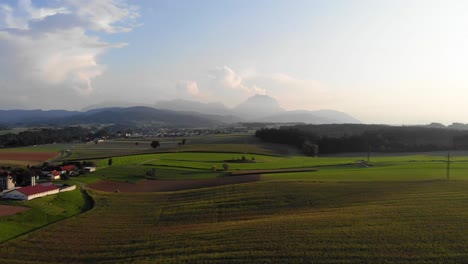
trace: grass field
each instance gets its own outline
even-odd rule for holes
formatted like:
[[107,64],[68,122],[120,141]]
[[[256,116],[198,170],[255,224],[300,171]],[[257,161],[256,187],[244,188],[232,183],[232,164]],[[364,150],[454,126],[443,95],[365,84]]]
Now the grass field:
[[103,157],[132,155],[137,154],[145,154],[167,152],[220,152],[253,153],[258,154],[296,156],[301,154],[296,148],[285,145],[272,144],[262,142],[251,134],[227,134],[229,135],[219,134],[221,135],[198,136],[188,137],[186,145],[181,146],[178,144],[182,139],[181,137],[173,138],[154,138],[160,142],[161,146],[156,149],[151,148],[150,144],[153,139],[128,139],[110,140],[96,144],[92,143],[75,144],[71,147],[72,153],[66,160],[85,159],[93,159]]
[[3,261],[11,263],[22,263],[30,261],[37,263],[63,262],[82,263],[106,262],[119,263],[178,263],[183,262],[238,263],[283,263],[287,262],[342,263],[463,263],[467,256],[468,229],[465,224],[468,214],[467,181],[358,182],[275,181],[235,185],[205,189],[161,194],[153,193],[109,193],[93,192],[97,205],[94,210],[40,230],[2,245],[0,252]]
[[[90,190],[95,202],[95,209],[40,229],[29,234],[1,244],[0,253],[3,261],[10,263],[48,263],[52,262],[91,263],[208,263],[450,263],[464,263],[468,258],[468,229],[465,224],[468,219],[468,155],[461,153],[453,156],[450,166],[450,180],[446,179],[446,158],[443,153],[383,155],[371,157],[371,167],[362,162],[364,155],[333,157],[276,156],[272,155],[246,154],[247,159],[256,161],[247,163],[230,162],[228,171],[219,170],[226,161],[240,159],[243,153],[176,152],[113,157],[112,167],[107,165],[108,159],[94,160],[99,166],[98,171],[72,179],[90,184],[100,180],[120,181],[128,185],[145,186],[146,172],[155,168],[157,180],[194,181],[229,177],[230,172],[264,172],[260,181],[170,192],[136,192],[136,187],[119,193]],[[22,223],[34,209],[9,218]],[[308,172],[283,172],[288,169],[315,169]],[[12,221],[0,216],[0,230],[4,230],[1,225]],[[10,224],[14,231],[16,225],[14,221]],[[212,171],[214,165],[219,171]]]
[[24,233],[41,227],[58,221],[77,214],[87,209],[85,200],[82,193],[78,190],[74,190],[74,191],[61,193],[25,202],[0,201],[0,204],[5,204],[29,207],[29,210],[16,215],[0,217],[0,241],[4,241],[12,238]]

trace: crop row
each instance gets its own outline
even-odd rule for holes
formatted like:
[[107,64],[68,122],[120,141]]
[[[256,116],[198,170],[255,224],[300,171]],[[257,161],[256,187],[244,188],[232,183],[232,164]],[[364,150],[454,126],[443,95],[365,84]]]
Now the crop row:
[[378,182],[319,183],[318,182],[265,182],[227,186],[207,189],[160,194],[105,193],[94,192],[97,207],[86,213],[2,245],[0,253],[4,261],[21,262],[135,262],[142,263],[211,262],[215,263],[230,262],[246,263],[259,262],[337,262],[342,263],[365,262],[462,262],[467,256],[468,229],[465,224],[468,214],[467,181]]

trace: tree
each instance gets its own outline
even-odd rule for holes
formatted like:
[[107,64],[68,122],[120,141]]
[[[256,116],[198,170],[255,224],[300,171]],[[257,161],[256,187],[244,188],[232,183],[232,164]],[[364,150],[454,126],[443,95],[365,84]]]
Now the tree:
[[112,158],[109,158],[108,163],[109,166],[111,166],[113,162]]
[[135,146],[138,146],[139,144],[139,142],[135,142]]
[[160,142],[156,140],[151,142],[151,147],[155,149],[159,147],[160,146]]
[[227,163],[223,163],[223,165],[222,165],[224,170],[227,171],[229,169],[229,165]]
[[60,175],[61,180],[69,180],[69,176],[68,173],[65,173]]
[[182,139],[181,144],[184,145],[185,145],[186,141],[186,139]]

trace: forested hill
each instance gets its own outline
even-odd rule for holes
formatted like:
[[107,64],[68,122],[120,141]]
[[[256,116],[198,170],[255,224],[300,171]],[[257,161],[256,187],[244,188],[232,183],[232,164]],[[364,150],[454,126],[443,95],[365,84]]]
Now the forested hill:
[[468,150],[468,131],[439,128],[435,128],[411,126],[362,125],[360,124],[336,124],[334,125],[301,125],[290,127],[282,127],[278,129],[261,129],[256,132],[256,136],[265,141],[270,142],[288,144],[303,148],[307,145],[314,144],[318,146],[319,153],[362,152],[370,150],[374,152],[411,152],[426,151],[449,150]]

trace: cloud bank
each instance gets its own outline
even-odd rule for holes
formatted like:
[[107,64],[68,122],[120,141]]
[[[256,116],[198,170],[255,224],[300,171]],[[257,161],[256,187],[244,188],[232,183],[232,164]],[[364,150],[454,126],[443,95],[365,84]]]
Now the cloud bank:
[[10,4],[0,4],[0,76],[3,80],[3,84],[0,84],[0,90],[9,89],[10,96],[14,96],[10,88],[15,87],[18,97],[23,96],[34,88],[49,91],[53,89],[71,90],[80,94],[89,94],[93,93],[92,80],[103,73],[106,67],[98,62],[98,57],[110,49],[122,47],[126,45],[125,43],[109,43],[101,39],[103,35],[129,31],[136,26],[135,21],[138,15],[137,9],[119,0],[80,0],[46,1],[50,4],[56,4],[56,6],[35,6],[31,0],[17,0],[16,5]]

